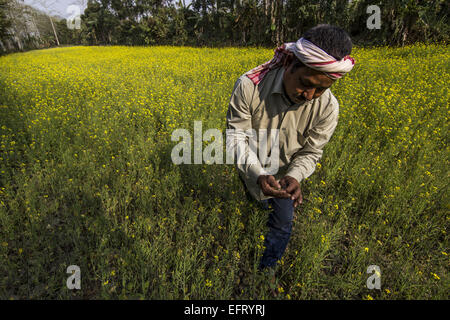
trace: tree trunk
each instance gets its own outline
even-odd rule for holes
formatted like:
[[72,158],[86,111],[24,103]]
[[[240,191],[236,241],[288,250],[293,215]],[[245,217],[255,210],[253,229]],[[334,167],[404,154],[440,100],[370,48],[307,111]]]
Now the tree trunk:
[[55,30],[53,22],[50,16],[49,16],[51,23],[52,27],[55,37],[57,44],[58,47],[60,45],[57,35],[56,30]]
[[271,35],[271,39],[272,43],[274,43],[276,42],[275,37],[275,31],[277,30],[273,30],[274,26],[276,29],[275,22],[275,0],[270,0],[271,9],[270,14],[270,21]]
[[281,40],[282,36],[281,35],[283,30],[282,21],[282,0],[277,0],[277,19],[276,38],[276,42],[277,46],[281,44]]

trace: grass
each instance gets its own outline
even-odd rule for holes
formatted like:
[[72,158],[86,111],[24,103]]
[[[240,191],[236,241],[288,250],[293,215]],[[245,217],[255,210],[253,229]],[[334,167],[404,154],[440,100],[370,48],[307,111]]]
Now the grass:
[[[68,47],[8,55],[0,58],[0,294],[1,299],[271,299],[270,275],[257,273],[268,212],[246,198],[235,168],[231,165],[173,165],[170,156],[172,147],[171,134],[175,129],[186,128],[193,134],[194,120],[202,121],[203,129],[216,128],[225,133],[225,116],[234,82],[241,74],[272,57],[273,50],[250,48],[207,49],[163,47]],[[418,45],[401,48],[355,48],[353,55],[357,63],[353,71],[331,88],[340,103],[339,124],[312,176],[301,183],[305,201],[296,212],[293,234],[286,252],[277,269],[278,299],[448,299],[449,153],[448,114],[449,52],[446,46]],[[77,264],[81,270],[81,290],[68,290],[66,268]],[[379,265],[381,272],[381,290],[369,290],[366,285],[369,265]]]

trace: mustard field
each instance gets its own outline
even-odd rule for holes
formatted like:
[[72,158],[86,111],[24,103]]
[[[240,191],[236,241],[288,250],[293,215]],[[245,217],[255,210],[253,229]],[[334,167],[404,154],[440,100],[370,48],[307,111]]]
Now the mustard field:
[[[449,267],[449,114],[450,52],[447,46],[419,45],[400,48],[354,48],[352,54],[357,62],[353,70],[330,89],[340,102],[339,123],[313,175],[301,183],[304,201],[296,210],[293,233],[286,252],[276,271],[276,284],[270,281],[272,275],[258,272],[257,267],[262,252],[268,212],[247,199],[235,168],[232,164],[174,164],[171,159],[172,148],[178,143],[170,138],[174,130],[184,128],[193,134],[194,121],[201,121],[203,132],[214,127],[225,134],[225,118],[233,85],[241,74],[272,58],[274,49],[246,48],[134,47],[66,47],[12,54],[0,58],[0,299],[411,299],[449,299]],[[81,289],[69,289],[67,268],[72,265],[80,266]],[[379,266],[380,289],[368,289],[368,266]]]

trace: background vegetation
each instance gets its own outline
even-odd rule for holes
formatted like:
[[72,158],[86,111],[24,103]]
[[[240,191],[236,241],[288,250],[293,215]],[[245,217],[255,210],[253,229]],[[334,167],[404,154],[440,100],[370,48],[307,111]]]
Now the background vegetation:
[[[81,29],[69,30],[65,19],[53,17],[57,36],[55,36],[48,16],[26,6],[20,6],[20,0],[0,0],[0,41],[16,43],[23,41],[23,45],[12,45],[7,52],[60,45],[174,45],[203,46],[259,46],[274,47],[284,42],[297,40],[305,30],[320,23],[328,23],[338,25],[347,30],[356,45],[387,45],[396,46],[410,44],[417,42],[449,42],[449,26],[448,17],[450,2],[443,0],[303,0],[140,0],[135,1],[89,0],[86,9],[81,17]],[[372,12],[368,13],[367,8],[371,5],[378,5],[381,10],[381,29],[368,29],[365,24]],[[24,20],[36,25],[41,35],[33,34],[35,27],[22,27]],[[44,0],[36,0],[36,2],[47,2]],[[31,11],[35,14],[24,14]]]

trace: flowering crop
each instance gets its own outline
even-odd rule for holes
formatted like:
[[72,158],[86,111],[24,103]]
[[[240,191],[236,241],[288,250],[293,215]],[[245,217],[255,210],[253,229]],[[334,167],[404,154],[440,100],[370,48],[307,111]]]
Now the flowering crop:
[[[170,157],[172,148],[171,133],[180,127],[193,131],[194,120],[202,121],[204,131],[212,127],[225,131],[225,116],[234,82],[241,74],[272,57],[272,49],[141,47],[68,47],[8,55],[0,58],[0,260],[0,298],[66,298],[231,299],[270,298],[270,278],[255,271],[263,250],[267,211],[248,201],[233,165],[174,165]],[[409,299],[448,298],[448,204],[449,52],[446,46],[418,45],[400,48],[354,48],[356,65],[353,71],[333,85],[332,91],[340,103],[339,123],[314,174],[301,183],[305,201],[296,212],[293,235],[278,272],[279,289],[277,297],[283,299],[379,299]],[[66,267],[73,264],[80,266],[83,290],[71,292],[63,284]],[[383,290],[373,291],[366,288],[366,267],[373,264],[380,265]]]

